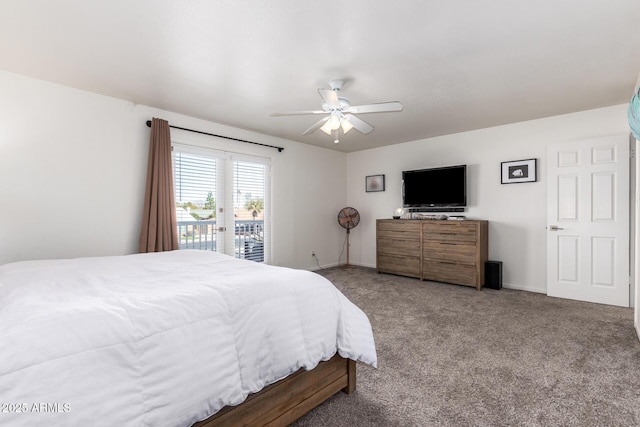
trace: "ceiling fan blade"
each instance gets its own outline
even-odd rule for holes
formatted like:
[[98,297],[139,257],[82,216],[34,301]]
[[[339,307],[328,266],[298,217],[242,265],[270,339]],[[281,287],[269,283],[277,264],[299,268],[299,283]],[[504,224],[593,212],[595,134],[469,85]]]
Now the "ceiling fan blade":
[[308,129],[303,133],[303,136],[307,135],[315,131],[324,125],[324,124],[328,119],[329,121],[330,116],[326,116],[328,117],[323,118],[316,123]]
[[350,106],[347,111],[351,113],[368,113],[383,112],[402,111],[404,106],[399,102],[396,101],[392,102],[375,103],[357,106]]
[[294,111],[276,112],[271,114],[271,116],[285,116],[300,115],[321,114],[328,114],[329,112],[321,110],[303,110],[301,111]]
[[318,92],[328,107],[334,107],[338,108],[340,107],[340,103],[337,95],[335,91],[330,89],[318,89]]
[[346,114],[344,117],[352,124],[355,129],[364,134],[368,134],[372,132],[375,128],[371,125],[355,116],[351,114]]

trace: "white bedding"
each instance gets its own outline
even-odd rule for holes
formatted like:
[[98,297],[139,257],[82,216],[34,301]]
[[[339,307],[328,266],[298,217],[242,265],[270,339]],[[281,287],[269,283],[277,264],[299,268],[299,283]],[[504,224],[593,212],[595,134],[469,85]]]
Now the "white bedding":
[[73,425],[110,426],[187,426],[212,414],[224,406],[240,404],[247,396],[303,367],[308,370],[336,354],[376,366],[377,360],[369,319],[326,279],[312,272],[269,266],[205,251],[176,251],[161,253],[45,261],[26,261],[0,266],[0,372],[0,426],[68,426]]

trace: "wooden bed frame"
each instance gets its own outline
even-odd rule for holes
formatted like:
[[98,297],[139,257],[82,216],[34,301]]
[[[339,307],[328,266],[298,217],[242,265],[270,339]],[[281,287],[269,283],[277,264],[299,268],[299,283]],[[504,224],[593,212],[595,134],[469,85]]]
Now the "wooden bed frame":
[[348,394],[356,390],[356,362],[352,360],[343,358],[336,354],[333,358],[325,362],[321,362],[315,369],[308,371],[302,369],[250,396],[238,406],[225,407],[209,418],[193,425],[193,427],[246,426],[287,426],[341,390]]

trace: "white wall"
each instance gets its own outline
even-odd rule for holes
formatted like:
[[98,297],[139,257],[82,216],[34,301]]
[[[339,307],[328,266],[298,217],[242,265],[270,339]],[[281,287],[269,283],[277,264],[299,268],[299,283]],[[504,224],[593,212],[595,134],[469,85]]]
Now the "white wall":
[[[401,170],[463,164],[467,164],[468,208],[464,214],[469,218],[489,220],[489,259],[503,261],[503,286],[546,293],[546,187],[547,145],[551,143],[629,133],[626,115],[626,104],[600,109],[422,140],[348,154],[348,203],[360,211],[362,218],[361,225],[351,233],[351,258],[353,263],[375,267],[375,219],[390,218],[394,209],[401,206]],[[505,161],[538,158],[538,182],[506,185],[500,184],[500,162]],[[366,193],[364,187],[365,175],[386,174],[386,192]]]
[[172,138],[227,150],[272,157],[273,173],[273,264],[300,268],[313,268],[315,264],[309,253],[315,251],[323,264],[336,263],[342,241],[341,231],[335,223],[336,211],[346,203],[346,154],[275,138],[99,95],[0,71],[0,264],[18,260],[128,254],[136,252],[145,182],[149,135],[145,122],[153,117],[160,117],[175,125],[257,142],[286,147],[282,153],[270,149],[172,130]]

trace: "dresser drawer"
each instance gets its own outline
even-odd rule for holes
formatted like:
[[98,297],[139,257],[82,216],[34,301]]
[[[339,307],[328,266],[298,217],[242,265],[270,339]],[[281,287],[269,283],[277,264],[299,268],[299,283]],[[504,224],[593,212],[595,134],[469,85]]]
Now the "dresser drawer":
[[378,237],[377,244],[377,252],[382,255],[401,256],[410,256],[421,257],[420,242],[418,241],[402,239],[384,238]]
[[425,222],[422,226],[423,238],[424,241],[450,241],[475,243],[477,240],[477,225],[474,223],[468,223],[464,221],[451,221],[441,222],[436,223]]
[[420,237],[419,233],[411,233],[395,231],[382,230],[378,230],[376,235],[378,239],[395,240],[400,240],[409,242],[413,242],[415,245],[419,245],[420,241]]
[[394,232],[407,233],[418,234],[420,230],[420,223],[416,221],[396,220],[377,220],[377,227],[378,231],[390,231]]
[[476,287],[477,282],[477,276],[476,267],[473,265],[468,265],[452,263],[431,261],[424,260],[423,265],[423,278],[426,280],[430,280],[457,284]]
[[413,242],[417,246],[419,246],[420,238],[420,223],[411,223],[400,220],[394,220],[392,221],[378,221],[376,233],[378,239],[384,239],[385,241],[394,240]]
[[378,256],[377,261],[377,268],[378,272],[389,273],[413,277],[420,278],[421,268],[421,261],[419,257],[406,257],[386,255],[383,257]]
[[477,252],[476,247],[474,243],[467,242],[439,241],[425,241],[423,244],[423,252],[422,252],[424,259],[443,261],[468,263],[469,264],[476,264]]

